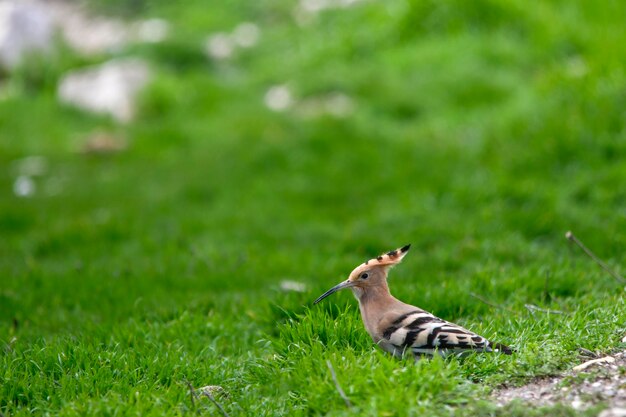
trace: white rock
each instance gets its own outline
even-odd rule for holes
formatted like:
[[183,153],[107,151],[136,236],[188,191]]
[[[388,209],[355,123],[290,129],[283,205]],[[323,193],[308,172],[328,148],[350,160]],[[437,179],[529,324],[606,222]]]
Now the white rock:
[[597,416],[599,417],[626,417],[626,408],[621,408],[618,407],[614,408],[610,408],[603,411]]
[[157,43],[166,39],[169,33],[170,27],[169,23],[162,19],[153,18],[138,22],[136,25],[136,36],[137,40],[150,43]]
[[352,99],[348,96],[339,92],[333,92],[334,93],[309,98],[299,101],[296,109],[298,114],[306,118],[312,118],[324,115],[330,115],[337,118],[344,118],[350,116],[353,112],[355,107]]
[[345,117],[349,115],[353,112],[354,106],[352,99],[346,95],[341,93],[334,93],[329,96],[326,101],[325,105],[327,112],[337,117]]
[[55,2],[37,0],[48,8],[50,14],[54,16],[54,20],[68,45],[79,52],[87,55],[119,50],[127,44],[133,42],[142,42],[155,43],[163,41],[169,35],[170,25],[166,20],[156,18],[138,21],[133,23],[127,23],[123,21],[106,17],[99,17],[89,14],[81,3],[60,0]]
[[25,176],[21,176],[17,177],[13,185],[13,189],[14,193],[17,197],[29,197],[33,196],[36,190],[35,183],[31,177]]
[[300,7],[304,10],[308,12],[318,12],[332,6],[334,2],[330,0],[300,0]]
[[244,48],[248,48],[254,46],[258,42],[260,35],[260,31],[259,27],[255,24],[250,22],[245,22],[238,25],[234,30],[232,34],[232,38],[235,43],[239,46]]
[[212,58],[220,60],[226,59],[231,57],[234,51],[234,42],[228,34],[222,33],[218,33],[213,35],[208,38],[205,44],[205,50],[208,55]]
[[299,3],[299,7],[306,12],[311,13],[317,13],[326,9],[341,8],[347,8],[353,6],[361,0],[301,0]]
[[72,48],[84,54],[94,54],[109,51],[114,51],[119,49],[130,41],[130,33],[127,26],[122,22],[117,20],[105,18],[92,18],[84,14],[78,9],[68,9],[67,11],[57,14],[57,22],[61,29],[65,40]]
[[267,107],[273,110],[278,112],[283,111],[287,109],[292,105],[293,101],[292,95],[290,89],[285,85],[279,85],[269,88],[264,97],[264,101]]
[[571,405],[575,410],[577,410],[581,409],[584,405],[579,396],[576,396],[572,402]]
[[339,2],[342,7],[350,7],[362,0],[340,0]]
[[307,288],[306,284],[299,282],[291,280],[284,280],[280,282],[280,286],[281,290],[288,292],[305,292]]
[[57,30],[66,43],[75,50],[83,54],[96,54],[119,50],[127,44],[133,42],[147,42],[152,43],[164,41],[169,32],[169,23],[162,19],[151,19],[129,23],[110,18],[93,16],[86,11],[83,2],[35,0],[0,0],[0,65],[9,68],[14,68],[28,51],[50,51],[54,45],[54,35]]
[[99,66],[68,73],[61,81],[58,90],[58,96],[61,101],[92,112],[109,114],[119,121],[125,122],[131,120],[135,111],[135,99],[138,92],[146,85],[150,78],[150,71],[146,63],[137,59],[121,59],[109,61]]
[[26,1],[1,1],[0,6],[0,65],[9,68],[13,68],[21,62],[25,54],[36,51],[45,52],[51,50],[54,29],[53,20],[39,4]]

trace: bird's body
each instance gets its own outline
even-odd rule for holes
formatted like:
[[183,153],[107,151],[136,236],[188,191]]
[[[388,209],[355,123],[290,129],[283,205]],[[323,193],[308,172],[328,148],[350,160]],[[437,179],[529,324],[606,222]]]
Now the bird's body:
[[403,302],[392,296],[387,285],[387,275],[389,268],[400,262],[410,247],[408,245],[368,261],[355,268],[347,280],[334,287],[318,298],[315,303],[343,288],[351,288],[358,301],[362,318],[366,329],[376,344],[386,351],[400,358],[409,352],[417,358],[426,355],[438,354],[443,356],[473,351],[484,352],[500,351],[509,355],[513,351],[506,346],[493,342],[462,327],[439,318],[421,309]]

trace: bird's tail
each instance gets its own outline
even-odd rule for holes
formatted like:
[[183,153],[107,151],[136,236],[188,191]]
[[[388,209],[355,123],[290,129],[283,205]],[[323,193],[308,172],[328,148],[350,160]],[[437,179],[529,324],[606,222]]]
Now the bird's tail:
[[495,342],[490,342],[490,347],[494,350],[492,351],[500,352],[505,354],[510,355],[516,352],[515,350],[503,344]]

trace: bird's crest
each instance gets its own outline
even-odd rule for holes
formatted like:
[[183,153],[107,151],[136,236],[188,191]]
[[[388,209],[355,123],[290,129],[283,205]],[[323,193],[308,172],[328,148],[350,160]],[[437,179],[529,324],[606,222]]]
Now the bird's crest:
[[393,250],[371,259],[365,262],[364,265],[393,265],[399,263],[403,258],[409,250],[411,245],[408,244],[398,249]]
[[408,251],[412,245],[408,244],[404,246],[395,250],[390,251],[380,255],[365,262],[353,270],[350,276],[358,276],[361,272],[369,269],[373,267],[380,266],[391,267],[401,262],[401,261]]

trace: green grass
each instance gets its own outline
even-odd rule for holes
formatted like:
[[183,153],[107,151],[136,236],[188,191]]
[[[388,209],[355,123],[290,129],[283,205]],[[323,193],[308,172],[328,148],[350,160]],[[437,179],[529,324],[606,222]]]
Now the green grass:
[[[187,386],[221,385],[229,394],[219,400],[230,415],[278,416],[539,415],[595,415],[561,406],[542,410],[517,404],[498,410],[487,397],[493,388],[559,372],[578,362],[578,347],[610,354],[626,331],[624,288],[563,238],[569,229],[618,271],[624,271],[626,239],[626,135],[625,6],[620,1],[527,3],[519,1],[366,1],[349,8],[323,11],[304,28],[294,24],[291,2],[190,2],[93,0],[94,9],[125,17],[167,17],[173,33],[163,45],[130,45],[115,56],[139,55],[150,61],[156,77],[141,97],[137,119],[125,126],[60,105],[55,100],[56,83],[67,69],[103,62],[109,55],[81,58],[64,48],[45,60],[31,59],[14,74],[3,74],[0,109],[0,411],[6,415],[218,415],[208,400],[191,402]],[[390,287],[396,296],[518,349],[514,356],[484,355],[414,363],[390,358],[371,344],[351,294],[337,294],[314,307],[311,301],[366,259],[410,242],[413,250],[391,274]],[[338,91],[352,98],[355,111],[346,117],[304,114],[298,106],[280,114],[264,108],[263,95],[275,84],[287,84],[300,105]],[[208,33],[232,30],[240,21],[255,21],[261,29],[261,43],[224,63],[203,57],[202,41]],[[45,174],[34,178],[38,192],[31,198],[17,198],[12,192],[20,158],[40,154],[48,160]],[[106,158],[77,153],[86,136],[97,129],[127,138],[129,149]],[[325,361],[330,360],[354,408],[345,408]],[[286,278],[307,284],[305,293],[281,292],[279,283]],[[562,315],[530,314],[525,303],[566,312]],[[492,307],[469,295],[474,293],[503,308]]]

